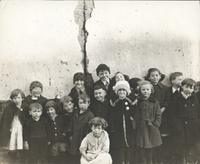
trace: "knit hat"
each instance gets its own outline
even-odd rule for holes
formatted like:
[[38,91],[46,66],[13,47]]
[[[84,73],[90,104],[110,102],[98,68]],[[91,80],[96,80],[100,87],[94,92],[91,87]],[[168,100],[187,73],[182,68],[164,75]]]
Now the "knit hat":
[[118,81],[113,88],[113,89],[117,95],[118,90],[121,89],[125,89],[126,90],[128,95],[131,93],[130,86],[128,82],[124,80],[125,81]]

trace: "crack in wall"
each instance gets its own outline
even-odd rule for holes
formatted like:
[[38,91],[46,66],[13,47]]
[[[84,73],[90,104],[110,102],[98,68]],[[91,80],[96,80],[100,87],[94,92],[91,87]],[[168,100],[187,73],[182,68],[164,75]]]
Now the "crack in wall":
[[74,11],[74,16],[75,22],[78,26],[79,28],[78,40],[81,48],[82,55],[83,55],[81,63],[85,74],[89,73],[88,72],[88,68],[89,60],[87,54],[87,47],[86,49],[87,38],[89,34],[86,28],[86,24],[87,20],[91,17],[92,12],[94,8],[94,1],[92,0],[79,0],[77,5]]

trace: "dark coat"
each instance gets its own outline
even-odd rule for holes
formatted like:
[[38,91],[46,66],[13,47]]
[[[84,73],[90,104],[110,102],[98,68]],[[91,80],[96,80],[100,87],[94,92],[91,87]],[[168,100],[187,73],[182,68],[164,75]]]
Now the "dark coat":
[[138,147],[145,148],[151,148],[156,147],[162,144],[161,137],[159,129],[161,122],[161,115],[160,106],[158,102],[155,98],[151,97],[147,100],[139,100],[139,101],[136,107],[136,144]]
[[47,117],[46,111],[45,110],[45,106],[48,99],[47,98],[42,96],[42,95],[36,100],[32,100],[31,95],[27,95],[29,96],[25,97],[24,102],[23,100],[25,107],[25,111],[24,109],[26,117],[29,118],[30,118],[29,112],[29,108],[30,104],[38,102],[36,103],[38,103],[42,105],[43,109],[43,116]]
[[120,148],[132,146],[135,144],[135,134],[134,115],[134,108],[133,108],[131,99],[127,98],[126,98],[122,100],[118,99],[114,102],[110,117],[111,121],[110,120],[111,140],[111,147],[114,148]]
[[[11,132],[10,131],[12,124],[13,119],[15,115],[18,115],[19,117],[19,119],[23,127],[25,121],[25,117],[24,112],[19,110],[13,102],[11,101],[5,109],[3,113],[2,118],[0,124],[0,145],[3,146],[7,146],[10,140],[10,136]],[[22,108],[23,110],[23,105]]]
[[90,110],[87,110],[87,111],[81,114],[77,111],[73,116],[72,121],[71,131],[72,137],[70,145],[70,153],[73,155],[78,155],[80,154],[79,149],[82,139],[84,138],[89,131],[89,127],[88,124],[89,122],[94,116]]
[[173,139],[174,143],[181,144],[187,144],[191,145],[199,141],[200,141],[200,106],[199,102],[197,98],[194,94],[186,99],[185,99],[181,93],[177,96],[177,97],[172,106],[172,114],[171,114],[173,126]]

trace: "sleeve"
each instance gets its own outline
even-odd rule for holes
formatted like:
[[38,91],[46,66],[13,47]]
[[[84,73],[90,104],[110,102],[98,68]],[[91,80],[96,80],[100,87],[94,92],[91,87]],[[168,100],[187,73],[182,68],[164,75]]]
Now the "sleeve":
[[31,130],[30,129],[30,120],[27,120],[24,124],[23,131],[23,135],[24,141],[29,141],[30,137]]
[[85,154],[87,150],[87,135],[82,141],[79,149],[81,153],[82,155],[84,151]]
[[160,127],[161,123],[161,113],[160,106],[158,102],[156,102],[154,107],[155,109],[154,108],[155,112],[155,118],[153,122],[152,123],[154,126],[159,127]]
[[46,118],[44,121],[45,122],[45,126],[47,135],[47,140],[49,143],[52,139],[52,133],[50,123]]
[[107,132],[106,134],[103,146],[102,151],[103,152],[104,152],[108,153],[109,151],[110,146],[110,142]]

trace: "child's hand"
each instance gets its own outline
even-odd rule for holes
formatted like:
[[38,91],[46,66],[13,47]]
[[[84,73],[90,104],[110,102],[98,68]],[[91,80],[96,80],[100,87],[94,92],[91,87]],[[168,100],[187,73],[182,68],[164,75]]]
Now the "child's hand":
[[24,144],[24,148],[25,150],[29,150],[29,146],[27,141],[25,141]]
[[93,160],[94,158],[94,157],[86,155],[84,157],[88,162]]

